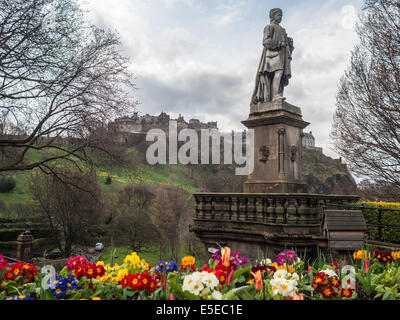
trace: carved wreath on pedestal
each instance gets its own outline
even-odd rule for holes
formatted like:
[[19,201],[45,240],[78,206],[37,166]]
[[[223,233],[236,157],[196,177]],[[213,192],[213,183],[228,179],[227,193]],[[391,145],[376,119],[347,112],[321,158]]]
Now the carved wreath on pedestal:
[[297,150],[297,146],[293,145],[292,145],[290,150],[291,152],[291,160],[293,163],[296,159]]
[[261,146],[259,150],[259,161],[263,162],[267,162],[269,157],[270,151],[269,147],[265,146]]

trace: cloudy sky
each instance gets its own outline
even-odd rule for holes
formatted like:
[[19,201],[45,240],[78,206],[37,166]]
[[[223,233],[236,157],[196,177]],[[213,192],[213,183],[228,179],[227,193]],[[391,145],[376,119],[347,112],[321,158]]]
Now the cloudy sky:
[[329,136],[332,124],[338,82],[349,62],[351,51],[357,42],[354,25],[362,5],[362,0],[212,0],[82,0],[83,6],[90,11],[88,18],[96,24],[106,26],[119,32],[124,45],[124,49],[131,59],[138,89],[135,93],[141,104],[138,111],[143,114],[157,115],[163,110],[175,117],[180,113],[188,120],[195,117],[203,121],[218,121],[219,128],[224,131],[245,129],[241,122],[247,118],[249,111],[249,104],[254,85],[255,76],[262,50],[263,29],[269,22],[269,9],[277,7],[282,8],[284,14],[282,25],[293,39],[295,48],[292,64],[292,78],[284,93],[288,102],[302,108],[303,119],[311,123],[305,131],[312,131],[316,139],[316,145],[324,148],[324,153],[334,157],[338,157],[332,148]]

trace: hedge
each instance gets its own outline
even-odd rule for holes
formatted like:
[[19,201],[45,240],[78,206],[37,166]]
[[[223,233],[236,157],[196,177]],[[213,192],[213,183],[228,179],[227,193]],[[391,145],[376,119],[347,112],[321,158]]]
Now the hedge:
[[[0,241],[4,242],[7,241],[16,241],[19,235],[27,230],[26,228],[2,228],[4,229],[0,229]],[[50,238],[52,234],[51,230],[45,229],[30,229],[29,231],[31,232],[35,239],[36,238]]]
[[[367,223],[375,224],[379,224],[379,206],[381,210],[381,224],[388,225],[393,225],[400,226],[400,203],[376,202],[361,202],[360,204],[366,206],[363,210],[364,216]],[[384,242],[395,243],[400,243],[400,229],[390,228],[381,228],[382,236],[379,240],[379,228],[372,226],[368,226],[368,236],[370,240],[376,240]],[[386,209],[393,209],[399,211],[384,210]],[[372,208],[366,208],[368,207],[374,207]]]

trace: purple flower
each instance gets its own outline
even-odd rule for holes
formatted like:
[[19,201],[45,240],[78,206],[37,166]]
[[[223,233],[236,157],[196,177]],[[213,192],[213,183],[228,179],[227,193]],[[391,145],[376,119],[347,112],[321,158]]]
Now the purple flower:
[[288,264],[294,264],[297,260],[297,254],[294,252],[296,251],[288,250],[280,253],[277,258],[277,263],[279,266],[287,263]]
[[222,260],[221,251],[219,250],[215,252],[212,257],[213,261],[220,261]]

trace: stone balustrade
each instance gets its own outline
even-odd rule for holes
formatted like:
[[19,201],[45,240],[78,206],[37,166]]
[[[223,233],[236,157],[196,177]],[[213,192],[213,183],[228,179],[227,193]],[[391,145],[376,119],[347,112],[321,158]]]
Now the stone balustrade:
[[321,223],[321,210],[324,206],[328,208],[330,204],[341,204],[353,202],[360,199],[356,196],[307,194],[303,193],[294,194],[278,193],[268,194],[246,193],[196,193],[194,197],[196,204],[196,215],[195,219],[200,220],[219,221],[242,222],[253,222],[267,224],[290,225],[312,225]]

